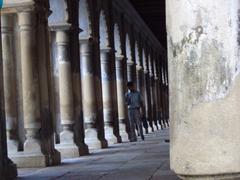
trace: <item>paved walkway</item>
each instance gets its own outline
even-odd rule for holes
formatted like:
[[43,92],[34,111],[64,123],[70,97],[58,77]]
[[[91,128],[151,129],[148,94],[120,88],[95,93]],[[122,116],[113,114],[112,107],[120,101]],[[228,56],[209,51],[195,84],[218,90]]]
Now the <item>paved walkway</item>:
[[64,160],[61,166],[51,167],[39,169],[19,169],[19,179],[22,180],[178,180],[175,174],[169,170],[169,144],[163,140],[168,139],[168,130],[163,130],[146,135],[146,138],[144,142],[140,140],[135,143],[126,143],[118,144],[106,149],[96,151],[88,156],[84,156],[79,158]]

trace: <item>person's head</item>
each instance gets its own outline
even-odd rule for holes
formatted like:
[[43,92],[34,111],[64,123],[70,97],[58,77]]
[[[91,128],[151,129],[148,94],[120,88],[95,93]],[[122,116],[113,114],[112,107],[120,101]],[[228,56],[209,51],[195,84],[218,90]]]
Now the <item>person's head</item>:
[[135,86],[134,82],[129,82],[128,81],[127,86],[130,91],[134,91],[135,90]]

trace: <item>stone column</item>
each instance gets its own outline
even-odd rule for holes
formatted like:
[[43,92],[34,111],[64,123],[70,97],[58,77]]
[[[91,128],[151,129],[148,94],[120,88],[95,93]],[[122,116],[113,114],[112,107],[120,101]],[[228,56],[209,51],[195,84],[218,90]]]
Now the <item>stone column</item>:
[[40,109],[39,94],[39,81],[37,65],[37,47],[36,24],[37,20],[35,11],[26,11],[18,13],[18,20],[20,31],[20,37],[21,45],[20,49],[21,53],[21,62],[22,84],[23,108],[23,112],[24,126],[26,134],[26,139],[24,143],[24,151],[22,156],[11,157],[18,166],[25,167],[42,167],[48,165],[48,157],[44,155],[42,151],[42,147],[43,143],[40,137],[41,129]]
[[171,164],[171,169],[183,179],[240,179],[240,168],[239,164],[240,160],[240,135],[239,131],[240,123],[239,119],[240,115],[239,106],[240,89],[239,58],[238,54],[239,48],[239,0],[228,1],[222,0],[215,1],[209,0],[196,0],[192,1],[186,0],[168,0],[167,5],[168,52],[169,70],[170,102],[171,138],[170,158]]
[[116,130],[115,121],[118,121],[118,119],[114,119],[114,117],[113,112],[114,114],[113,95],[112,87],[113,79],[113,75],[111,57],[112,54],[111,49],[101,49],[100,55],[101,67],[102,88],[103,98],[103,109],[104,123],[105,137],[106,139],[110,144],[119,143],[121,142],[121,138],[119,135],[115,135]]
[[[0,179],[12,179],[16,178],[17,174],[17,170],[16,165],[12,163],[12,162],[7,156],[7,151],[6,132],[6,125],[4,107],[5,106],[4,99],[4,91],[0,91]],[[0,87],[1,90],[4,89],[3,85],[4,87],[3,80],[4,82],[3,73],[2,54],[2,51],[0,51]],[[1,43],[3,43],[0,40],[0,50],[2,49]],[[1,21],[0,23],[1,25]]]
[[126,90],[126,83],[124,80],[124,63],[125,59],[124,56],[119,56],[117,57],[116,58],[116,73],[117,87],[118,113],[119,124],[120,134],[122,138],[123,141],[128,141],[129,137],[129,129],[128,131],[129,126],[128,122],[127,111],[125,102],[125,98],[124,98]]
[[17,119],[16,98],[16,89],[15,68],[15,64],[13,54],[13,15],[11,14],[7,14],[9,15],[4,15],[0,18],[2,18],[2,50],[3,66],[4,88],[5,110],[7,134],[7,136],[8,154],[12,154],[17,153],[18,149],[18,136]]
[[76,121],[75,123],[74,115],[73,92],[72,78],[71,67],[71,63],[69,55],[69,35],[67,31],[59,30],[57,30],[56,33],[57,55],[57,59],[59,66],[59,90],[60,110],[60,114],[61,124],[63,129],[61,133],[60,134],[60,143],[57,147],[57,149],[61,152],[61,156],[66,158],[70,158],[77,157],[80,155],[80,148],[76,145],[74,135],[74,128]]
[[97,89],[95,89],[95,80],[93,56],[92,57],[93,51],[93,44],[92,40],[91,40],[85,39],[87,40],[80,40],[80,56],[81,78],[82,95],[83,113],[84,118],[85,134],[85,139],[86,143],[89,147],[89,149],[95,149],[108,147],[106,141],[102,140],[101,135],[99,135],[97,123],[98,122],[97,115],[97,103],[96,101],[97,99],[95,91],[97,91]]

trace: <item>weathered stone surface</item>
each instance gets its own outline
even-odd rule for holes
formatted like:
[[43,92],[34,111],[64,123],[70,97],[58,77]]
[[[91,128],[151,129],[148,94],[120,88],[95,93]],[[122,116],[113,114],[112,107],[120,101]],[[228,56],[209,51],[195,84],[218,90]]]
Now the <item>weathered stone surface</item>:
[[167,2],[167,15],[169,66],[170,100],[171,141],[171,168],[178,174],[185,178],[189,175],[190,179],[197,175],[201,179],[215,178],[223,178],[213,176],[220,174],[231,174],[240,172],[239,163],[240,138],[239,131],[240,123],[239,119],[240,113],[239,108],[240,85],[238,51],[239,50],[237,41],[238,33],[238,1],[234,1],[186,0],[181,1],[171,0]]

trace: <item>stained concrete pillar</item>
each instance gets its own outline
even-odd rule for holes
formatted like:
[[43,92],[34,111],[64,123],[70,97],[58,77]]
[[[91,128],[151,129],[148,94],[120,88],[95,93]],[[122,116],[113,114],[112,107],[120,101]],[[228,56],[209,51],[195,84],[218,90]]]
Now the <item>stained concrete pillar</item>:
[[15,64],[13,54],[13,17],[12,13],[7,15],[3,15],[1,20],[2,24],[1,26],[2,34],[2,50],[3,66],[4,88],[5,111],[6,121],[7,136],[8,154],[13,154],[17,152],[18,150],[18,130],[17,119],[16,98],[16,89],[15,68]]
[[167,7],[168,50],[169,72],[170,100],[171,141],[170,154],[171,169],[183,179],[240,179],[240,168],[239,164],[240,160],[240,136],[239,131],[240,123],[239,119],[240,115],[239,106],[240,89],[239,58],[238,54],[239,46],[238,38],[239,36],[239,0],[228,1],[222,0],[215,1],[209,0],[180,0],[167,0]]
[[122,138],[123,141],[128,141],[129,139],[129,126],[127,114],[127,111],[125,103],[125,98],[124,98],[126,90],[126,84],[124,76],[124,63],[125,59],[124,56],[117,56],[116,59],[116,72],[117,90],[118,114],[119,126],[120,134]]
[[93,56],[93,44],[92,40],[85,39],[87,40],[80,40],[80,56],[81,78],[82,93],[83,115],[84,120],[85,136],[85,141],[89,148],[90,149],[94,149],[103,148],[107,147],[107,142],[100,136],[102,136],[101,132],[99,132],[98,128],[100,121],[99,123],[97,108],[97,102],[96,91],[97,91],[95,82],[96,82],[95,76]]
[[[109,144],[121,143],[121,138],[119,134],[118,127],[115,126],[118,119],[115,119],[114,114],[114,108],[113,99],[114,97],[112,85],[114,76],[113,74],[112,57],[111,59],[112,54],[111,49],[101,49],[100,51],[101,71],[102,84],[103,102],[103,111],[104,123],[105,137]],[[114,133],[117,132],[117,134]]]
[[[8,159],[7,154],[6,130],[5,107],[4,109],[5,105],[4,100],[5,99],[4,95],[4,91],[0,91],[0,179],[4,179],[2,180],[8,179],[12,179],[16,178],[17,174],[17,169],[15,163],[14,165],[10,159]],[[0,53],[0,89],[4,89],[4,85],[3,80],[4,82],[3,73],[3,69],[2,52],[1,50]],[[0,48],[2,51],[2,46],[1,45],[2,41],[0,41]],[[1,25],[1,21],[0,23]]]
[[61,124],[63,129],[61,133],[60,134],[60,143],[57,147],[57,149],[61,152],[61,156],[66,158],[70,158],[77,157],[80,155],[80,149],[76,143],[75,144],[74,128],[76,121],[75,123],[74,115],[73,92],[72,76],[71,69],[71,63],[69,55],[69,35],[67,31],[60,30],[58,31],[57,29],[56,33],[57,55],[57,59],[59,66],[59,94],[60,110],[60,114]]

